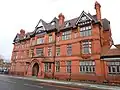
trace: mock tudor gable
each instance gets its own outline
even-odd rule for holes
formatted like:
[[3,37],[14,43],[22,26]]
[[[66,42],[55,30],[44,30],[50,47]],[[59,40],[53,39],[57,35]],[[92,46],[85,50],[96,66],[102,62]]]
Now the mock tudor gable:
[[46,27],[44,27],[48,24],[46,22],[41,19],[40,19],[36,27],[35,28],[35,33],[37,33],[37,34],[45,31],[46,29]]
[[90,20],[91,22],[92,18],[88,16],[88,14],[84,11],[82,11],[82,12],[78,19],[76,23],[76,25],[81,22],[88,21]]
[[20,35],[17,33],[13,41],[14,42],[18,42],[20,39]]

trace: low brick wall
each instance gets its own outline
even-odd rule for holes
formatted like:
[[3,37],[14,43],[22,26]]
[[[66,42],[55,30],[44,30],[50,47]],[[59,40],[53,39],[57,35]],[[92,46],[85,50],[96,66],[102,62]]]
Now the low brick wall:
[[15,75],[20,76],[24,76],[24,72],[9,72],[10,75]]
[[108,83],[115,83],[120,84],[120,75],[111,75],[107,76],[106,80],[107,80]]

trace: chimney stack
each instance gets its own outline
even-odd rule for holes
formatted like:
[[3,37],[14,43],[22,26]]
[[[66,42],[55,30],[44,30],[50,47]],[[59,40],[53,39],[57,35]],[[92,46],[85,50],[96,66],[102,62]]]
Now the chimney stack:
[[96,11],[97,20],[101,22],[101,5],[96,1],[95,3],[95,7]]
[[24,37],[25,33],[25,30],[21,29],[20,32],[20,36],[23,37]]
[[63,14],[61,12],[58,16],[59,20],[59,25],[63,25],[64,24],[64,20],[65,18]]

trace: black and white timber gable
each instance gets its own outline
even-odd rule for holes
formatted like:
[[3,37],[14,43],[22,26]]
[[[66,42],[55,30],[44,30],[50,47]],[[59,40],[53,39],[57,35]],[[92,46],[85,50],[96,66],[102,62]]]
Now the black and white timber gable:
[[[19,36],[21,35],[19,34],[18,33],[14,39],[14,43],[15,42],[22,40],[28,39],[35,36],[36,35],[43,35],[47,33],[49,33],[55,31],[59,32],[64,30],[68,30],[72,28],[77,28],[77,26],[83,27],[88,26],[90,26],[92,24],[99,24],[99,22],[96,17],[96,15],[92,15],[89,13],[84,12],[86,11],[82,11],[82,12],[79,17],[78,17],[65,21],[64,22],[62,26],[59,25],[59,18],[54,17],[52,21],[50,23],[46,23],[44,20],[40,19],[36,26],[34,31],[32,32],[30,32],[23,37]],[[109,30],[110,26],[109,24],[111,23],[106,19],[102,19],[103,27],[103,29],[108,30]]]
[[96,22],[94,21],[96,21],[90,13],[87,14],[85,11],[83,11],[80,16],[79,15],[77,22],[76,20],[76,25],[80,25],[80,26],[88,24],[91,24],[92,21]]
[[14,38],[13,42],[18,42],[20,39],[20,35],[17,33],[16,37]]
[[38,34],[45,32],[46,30],[45,26],[48,24],[45,22],[41,19],[40,19],[36,27],[35,28],[35,33]]

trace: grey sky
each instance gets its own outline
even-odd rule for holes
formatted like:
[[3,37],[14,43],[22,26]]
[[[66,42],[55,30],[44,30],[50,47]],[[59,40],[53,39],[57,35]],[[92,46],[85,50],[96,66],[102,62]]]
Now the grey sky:
[[[92,14],[95,14],[95,11],[94,6],[95,0],[0,0],[0,32],[1,30],[0,37],[0,54],[2,54],[5,58],[10,59],[13,47],[12,42],[17,32],[18,34],[20,29],[25,29],[27,32],[35,30],[34,29],[34,28],[39,20],[40,19],[42,19],[46,21],[46,22],[50,22],[55,16],[57,17],[59,13],[63,12],[62,13],[66,16],[65,17],[66,20],[74,18],[79,16],[83,10]],[[120,43],[120,37],[119,32],[120,32],[119,28],[119,24],[120,18],[119,19],[120,13],[118,12],[120,8],[119,2],[120,2],[119,0],[97,0],[101,5],[102,18],[106,18],[110,20],[111,22],[112,36],[115,43],[116,44]]]

